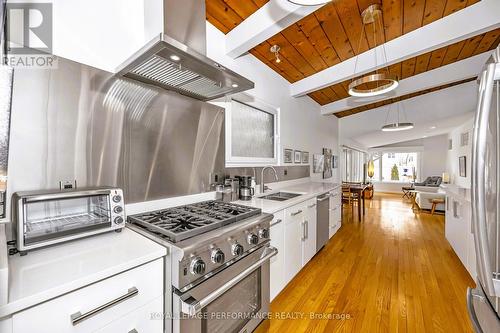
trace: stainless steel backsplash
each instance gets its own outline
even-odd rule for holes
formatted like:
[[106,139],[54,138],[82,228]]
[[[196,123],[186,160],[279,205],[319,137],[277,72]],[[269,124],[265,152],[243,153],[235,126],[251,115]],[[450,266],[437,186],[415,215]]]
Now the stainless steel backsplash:
[[60,58],[57,70],[15,70],[13,85],[9,182],[10,196],[14,191],[59,188],[59,181],[76,181],[78,187],[93,186],[114,186],[123,188],[128,203],[210,191],[211,173],[224,171],[224,109],[207,103],[114,76],[110,73]]

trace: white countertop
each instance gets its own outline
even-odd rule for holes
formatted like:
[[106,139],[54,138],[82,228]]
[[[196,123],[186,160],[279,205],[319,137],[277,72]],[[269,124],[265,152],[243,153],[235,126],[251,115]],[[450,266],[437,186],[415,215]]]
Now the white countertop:
[[[272,186],[273,190],[265,193],[266,194],[259,194],[251,199],[253,200],[244,201],[240,200],[234,203],[260,208],[264,212],[273,214],[284,209],[327,192],[340,186],[338,183],[318,182],[307,181],[307,182],[283,186],[285,187],[280,187],[278,182]],[[300,193],[301,195],[297,197],[283,201],[275,201],[258,198],[261,196],[271,194],[279,191],[295,193]]]
[[[7,316],[24,309],[101,280],[156,259],[166,255],[168,249],[125,227],[121,233],[110,232],[29,252],[26,256],[14,255],[8,257],[8,296],[7,303],[0,303],[0,318]],[[2,261],[0,256],[0,265]]]

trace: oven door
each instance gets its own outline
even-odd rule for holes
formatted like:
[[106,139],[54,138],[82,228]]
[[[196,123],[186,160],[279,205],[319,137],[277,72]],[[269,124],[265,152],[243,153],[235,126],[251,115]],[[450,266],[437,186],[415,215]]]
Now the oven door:
[[267,315],[269,311],[269,285],[270,281],[269,264],[269,259],[277,254],[278,250],[266,244],[240,260],[193,288],[183,293],[176,291],[173,297],[173,332],[177,333],[184,332],[194,333],[201,332],[207,333],[252,332]]

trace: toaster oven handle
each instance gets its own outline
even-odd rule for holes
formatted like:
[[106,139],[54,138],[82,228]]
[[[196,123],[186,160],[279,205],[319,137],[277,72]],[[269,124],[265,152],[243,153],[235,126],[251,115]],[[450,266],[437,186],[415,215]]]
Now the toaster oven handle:
[[21,198],[26,202],[36,202],[40,201],[51,200],[61,198],[70,198],[86,196],[99,195],[106,195],[111,193],[111,189],[93,189],[89,190],[85,190],[69,192],[64,192],[64,191],[53,193],[35,195],[31,195]]
[[181,310],[182,312],[191,316],[194,316],[202,310],[205,307],[217,298],[222,295],[228,290],[234,286],[242,280],[249,274],[260,266],[272,257],[278,253],[277,249],[269,245],[268,249],[269,253],[263,257],[240,273],[231,279],[220,288],[211,293],[204,298],[199,301],[190,296],[186,297],[186,301],[181,299]]
[[115,299],[93,309],[83,314],[79,311],[75,313],[70,316],[73,327],[77,325],[83,321],[97,314],[126,300],[138,295],[139,291],[136,287],[133,287],[128,289],[127,293]]

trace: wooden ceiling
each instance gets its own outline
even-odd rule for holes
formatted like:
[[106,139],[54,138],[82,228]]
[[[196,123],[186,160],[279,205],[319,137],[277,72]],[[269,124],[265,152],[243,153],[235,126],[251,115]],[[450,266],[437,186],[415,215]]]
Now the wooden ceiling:
[[[382,8],[383,31],[378,31],[376,38],[378,45],[396,38],[478,2],[480,0],[336,0],[326,5],[255,47],[250,52],[268,66],[292,83],[346,60],[375,46],[372,27],[367,26],[361,39],[362,25],[360,13],[371,4],[376,3],[381,4]],[[402,79],[467,58],[494,48],[500,41],[500,28],[413,58],[391,66],[388,70]],[[206,0],[207,20],[224,33],[228,33],[245,19],[269,1],[267,0]],[[310,93],[309,96],[322,105],[348,97],[347,88],[350,80]],[[268,49],[276,43],[280,46],[281,62],[276,64],[274,56]]]
[[333,114],[339,118],[348,116],[390,104],[404,100],[433,92],[443,89],[466,83],[470,82],[477,79],[477,77],[474,77],[466,79],[444,85],[439,86],[412,93],[397,97],[365,105],[339,112]]
[[[397,75],[401,80],[428,71],[471,57],[496,48],[500,41],[500,28],[492,31],[476,36],[470,38],[442,48],[417,56],[396,64],[389,66],[388,70],[392,74]],[[309,96],[322,105],[326,104],[349,97],[348,92],[348,87],[352,80],[347,80],[335,85],[310,93]]]

